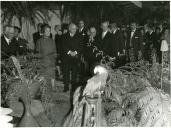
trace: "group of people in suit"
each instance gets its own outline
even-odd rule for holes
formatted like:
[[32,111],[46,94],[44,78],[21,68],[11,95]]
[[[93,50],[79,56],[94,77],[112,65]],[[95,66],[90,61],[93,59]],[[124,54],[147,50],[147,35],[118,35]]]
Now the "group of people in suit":
[[[55,36],[56,45],[59,50],[59,54],[61,54],[62,62],[63,74],[65,86],[64,87],[64,92],[68,91],[69,89],[70,73],[71,70],[71,82],[73,90],[79,85],[84,83],[85,81],[86,83],[86,78],[93,76],[92,71],[95,64],[99,63],[102,58],[101,56],[97,57],[95,53],[93,53],[93,48],[90,46],[95,46],[106,55],[108,55],[109,56],[111,61],[115,61],[116,62],[116,66],[120,66],[118,65],[125,63],[119,59],[122,56],[124,56],[125,49],[124,38],[121,32],[118,28],[116,23],[112,23],[112,33],[109,29],[109,22],[105,21],[101,23],[101,27],[102,31],[98,34],[96,27],[92,26],[88,28],[85,28],[84,20],[80,20],[77,28],[77,25],[73,23],[69,25],[67,34],[62,32],[61,27],[57,26],[56,27],[57,34]],[[57,52],[58,54],[58,49]]]
[[[143,38],[143,58],[151,63],[152,63],[152,57],[153,53],[151,52],[155,51],[156,55],[156,61],[159,63],[161,63],[162,59],[162,54],[160,49],[161,47],[161,43],[163,39],[164,41],[165,37],[165,31],[169,30],[168,29],[166,26],[166,28],[162,28],[158,27],[154,28],[152,24],[145,24],[144,27],[144,31],[142,32]],[[168,43],[171,41],[167,41]]]
[[[34,52],[40,54],[42,61],[42,65],[44,65],[43,73],[47,77],[48,83],[54,85],[55,77],[55,69],[57,65],[60,65],[63,76],[64,82],[64,92],[69,91],[69,85],[71,82],[71,89],[73,93],[79,85],[85,84],[86,80],[93,75],[93,67],[100,62],[103,56],[97,56],[97,52],[94,52],[95,48],[97,49],[105,55],[109,57],[109,61],[116,63],[114,69],[125,64],[125,63],[138,61],[140,59],[144,59],[150,61],[151,51],[152,49],[156,49],[157,54],[160,58],[161,54],[160,50],[161,40],[161,32],[160,28],[156,28],[156,30],[154,33],[153,27],[149,24],[144,25],[143,29],[139,29],[136,22],[131,22],[129,29],[125,30],[120,29],[115,21],[109,25],[109,21],[103,21],[100,26],[101,30],[100,32],[95,26],[86,27],[84,21],[80,20],[77,25],[72,23],[67,26],[56,25],[55,28],[56,34],[54,39],[53,39],[50,26],[46,24],[38,24],[37,29],[39,30],[33,34],[33,38],[35,46]],[[17,52],[21,53],[25,53],[23,49],[26,43],[19,43],[24,41],[18,37],[20,30],[19,28],[7,26],[2,37],[1,38],[1,57],[4,58],[11,55],[17,55]],[[17,44],[24,45],[21,47]],[[13,35],[15,31],[15,36]],[[17,49],[20,48],[20,50]]]
[[[138,27],[136,22],[131,22],[129,28],[125,32],[116,25],[118,24],[114,22],[110,24],[108,21],[103,21],[101,24],[101,31],[97,31],[97,29],[95,26],[91,26],[88,28],[86,28],[83,20],[79,20],[78,27],[74,24],[69,25],[68,33],[64,34],[61,31],[60,36],[61,34],[59,43],[59,34],[55,35],[56,44],[62,48],[57,48],[63,51],[60,53],[63,54],[63,67],[65,84],[64,91],[66,91],[70,88],[68,87],[69,75],[69,71],[72,71],[73,81],[73,85],[76,85],[77,76],[76,74],[78,73],[82,82],[86,76],[90,77],[93,75],[92,72],[94,66],[99,63],[103,56],[97,56],[97,53],[94,52],[94,47],[91,46],[96,46],[99,51],[102,51],[104,55],[109,56],[109,60],[115,63],[115,68],[119,67],[127,63],[137,61],[141,59],[151,62],[151,58],[152,50],[155,50],[158,58],[158,62],[161,63],[161,53],[160,49],[163,31],[158,27],[156,27],[156,32],[151,24],[146,24],[141,28]],[[71,26],[74,26],[75,30],[74,31],[74,36],[72,36],[73,30]],[[59,45],[61,42],[62,45]],[[69,54],[71,50],[71,54]]]

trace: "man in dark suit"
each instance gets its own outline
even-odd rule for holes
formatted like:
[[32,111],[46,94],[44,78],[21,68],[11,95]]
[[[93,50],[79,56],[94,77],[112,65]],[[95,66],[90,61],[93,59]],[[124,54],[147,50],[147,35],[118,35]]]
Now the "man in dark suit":
[[92,47],[97,45],[97,43],[96,28],[92,26],[89,30],[90,34],[86,39],[86,45],[85,49],[86,53],[84,54],[85,60],[87,64],[87,69],[86,73],[88,73],[85,75],[89,76],[92,76],[93,69],[97,60],[96,61],[96,57],[94,53],[93,52],[93,48],[95,47]]
[[[37,29],[38,31],[34,33],[33,32],[33,36],[34,46],[36,46],[37,41],[43,36],[42,29],[42,25],[44,24],[40,23],[37,25]],[[36,51],[36,50],[35,49],[35,51]]]
[[122,32],[118,29],[117,24],[118,23],[112,23],[111,26],[112,40],[112,42],[113,46],[112,44],[114,55],[115,53],[116,61],[116,67],[123,65],[124,65],[125,61],[124,62],[124,57],[123,57],[125,53],[125,51],[124,38]]
[[87,35],[87,29],[85,27],[84,21],[82,20],[80,20],[78,26],[79,27],[78,30],[79,34],[83,36]]
[[153,32],[153,28],[152,24],[148,24],[148,29],[149,37],[147,41],[146,46],[145,46],[147,50],[146,49],[147,53],[146,54],[148,55],[147,59],[151,64],[152,62],[152,50],[156,48],[156,42],[157,44],[156,39],[156,35],[154,31]]
[[18,53],[19,51],[19,55],[26,55],[27,53],[27,46],[28,42],[24,39],[19,37],[19,35],[21,31],[21,29],[19,27],[15,26],[14,25],[15,33],[14,31],[14,36],[13,40],[16,41],[19,47],[18,51],[19,49]]
[[132,22],[130,25],[130,31],[128,31],[127,38],[126,46],[127,54],[127,58],[128,62],[132,62],[137,61],[142,57],[142,37],[141,32],[137,29],[137,25],[136,22]]
[[12,40],[14,36],[14,27],[12,26],[5,26],[4,29],[4,33],[1,37],[1,58],[2,60],[7,59],[11,56],[13,55],[16,56],[18,55],[18,49],[19,49],[18,45],[16,41]]
[[70,74],[70,70],[71,72],[71,80],[72,88],[71,92],[74,92],[77,87],[77,81],[78,63],[78,58],[80,54],[81,49],[80,45],[81,39],[78,33],[76,33],[77,29],[77,26],[74,24],[70,24],[69,27],[69,31],[68,33],[64,35],[62,45],[63,43],[63,65],[64,81],[64,92],[68,91],[69,90]]
[[56,48],[57,54],[60,54],[61,56],[62,52],[62,48],[63,50],[62,45],[62,34],[61,25],[56,25],[55,28],[56,33],[55,38]]
[[[85,58],[84,54],[86,53],[85,49],[86,45],[87,29],[85,28],[85,24],[83,20],[79,20],[78,24],[78,28],[77,32],[78,32],[81,38],[81,42],[80,42],[82,49],[80,52],[81,52],[81,59],[80,57],[81,60],[79,64],[79,73],[80,79],[84,79],[84,75],[86,72],[86,65]],[[84,83],[79,83],[82,84]]]
[[105,55],[109,55],[111,60],[115,60],[116,58],[116,54],[114,50],[113,49],[112,44],[113,46],[112,41],[112,35],[109,31],[109,22],[107,21],[103,21],[101,25],[102,31],[98,36],[98,41],[97,46]]
[[161,46],[161,40],[162,34],[160,32],[160,28],[158,27],[156,27],[155,32],[155,41],[156,45],[155,45],[157,56],[157,60],[160,64],[162,60],[162,57],[161,59],[162,55],[162,54],[160,50]]
[[58,57],[57,55],[56,64],[57,69],[56,76],[57,76],[61,78],[62,77],[62,73],[60,72],[62,72],[61,68],[62,64],[62,52],[63,54],[62,40],[63,34],[61,29],[61,25],[56,25],[55,28],[56,33],[55,36],[56,49],[57,53]]
[[149,36],[148,28],[148,24],[146,24],[144,25],[144,29],[143,42],[143,58],[146,60],[148,60],[148,53],[147,55],[148,51],[148,47],[150,47],[146,44],[148,44]]

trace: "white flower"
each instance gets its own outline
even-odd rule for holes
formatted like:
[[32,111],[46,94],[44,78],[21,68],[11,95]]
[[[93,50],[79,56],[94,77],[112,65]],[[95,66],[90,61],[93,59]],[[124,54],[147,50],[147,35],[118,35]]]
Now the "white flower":
[[13,118],[12,117],[12,116],[7,115],[9,114],[13,111],[11,110],[13,109],[5,108],[0,107],[0,128],[13,128],[13,124],[9,123]]

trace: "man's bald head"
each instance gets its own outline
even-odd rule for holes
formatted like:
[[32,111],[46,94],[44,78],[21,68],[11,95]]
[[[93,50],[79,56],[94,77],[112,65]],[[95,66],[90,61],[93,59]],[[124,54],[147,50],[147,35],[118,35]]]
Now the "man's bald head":
[[77,30],[77,26],[73,23],[72,22],[69,26],[69,31],[71,34],[75,34]]
[[10,26],[8,25],[4,27],[4,34],[8,39],[12,39],[14,35],[15,30],[13,26]]

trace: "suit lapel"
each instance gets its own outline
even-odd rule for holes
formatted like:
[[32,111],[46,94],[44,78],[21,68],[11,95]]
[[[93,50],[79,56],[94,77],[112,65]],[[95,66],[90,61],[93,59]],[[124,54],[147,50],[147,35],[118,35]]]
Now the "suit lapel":
[[109,33],[108,31],[102,40],[104,40],[106,37],[107,39],[107,37]]
[[11,44],[8,44],[4,36],[3,37],[3,41],[4,39],[3,43],[4,41],[5,46],[9,46]]

